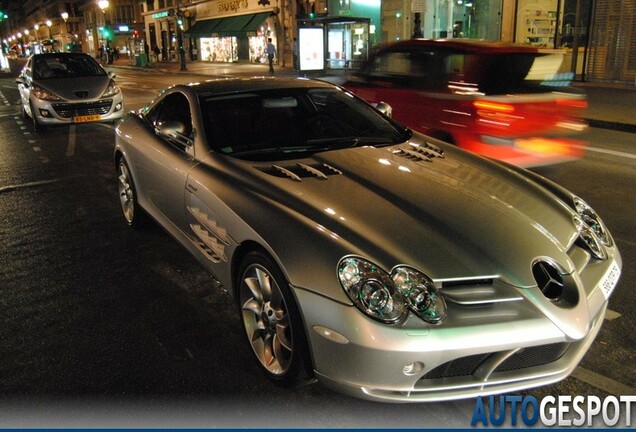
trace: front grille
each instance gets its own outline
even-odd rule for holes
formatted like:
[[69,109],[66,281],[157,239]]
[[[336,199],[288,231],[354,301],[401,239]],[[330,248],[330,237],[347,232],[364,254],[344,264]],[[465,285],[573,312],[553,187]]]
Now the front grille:
[[[496,367],[495,372],[502,372],[516,370],[544,365],[558,360],[564,355],[570,344],[568,343],[556,343],[552,344],[524,348],[509,357]],[[486,353],[459,358],[440,365],[423,376],[422,379],[430,379],[447,378],[473,375],[481,364],[490,360],[492,356],[501,354],[499,353]]]
[[52,104],[53,108],[58,115],[63,118],[71,118],[76,116],[91,115],[103,115],[109,112],[113,102],[112,98],[111,99],[103,100],[94,102],[80,103],[62,103]]
[[521,369],[529,367],[544,365],[560,359],[566,352],[570,344],[565,342],[525,348],[509,357],[501,364],[496,368],[496,372],[508,371]]
[[422,379],[432,379],[465,376],[472,375],[482,362],[486,360],[491,354],[479,354],[460,358],[450,361],[439,366],[427,373]]

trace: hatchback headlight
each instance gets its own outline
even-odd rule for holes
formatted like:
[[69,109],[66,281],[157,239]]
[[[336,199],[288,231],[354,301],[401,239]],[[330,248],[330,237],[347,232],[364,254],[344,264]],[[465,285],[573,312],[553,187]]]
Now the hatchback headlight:
[[340,283],[346,293],[358,309],[373,319],[386,323],[396,323],[402,321],[406,316],[408,311],[404,297],[395,285],[389,274],[377,265],[358,257],[346,257],[340,260],[337,270]]
[[51,92],[41,87],[34,84],[32,87],[31,94],[36,98],[41,100],[50,101],[59,101],[63,100],[63,99]]
[[111,81],[109,85],[102,96],[100,97],[110,97],[120,93],[120,88],[116,85],[114,81]]

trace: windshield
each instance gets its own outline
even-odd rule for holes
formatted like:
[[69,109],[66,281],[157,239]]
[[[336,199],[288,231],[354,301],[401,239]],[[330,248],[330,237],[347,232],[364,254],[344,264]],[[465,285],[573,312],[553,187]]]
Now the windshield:
[[61,54],[57,55],[48,55],[36,56],[34,59],[33,78],[38,80],[60,78],[71,78],[95,76],[105,76],[106,72],[94,59],[87,55],[81,54]]
[[316,152],[366,145],[387,145],[402,142],[409,138],[410,131],[389,120],[370,106],[342,90],[334,88],[290,88],[217,96],[201,97],[202,117],[207,138],[215,150],[228,155],[254,160],[297,158]]

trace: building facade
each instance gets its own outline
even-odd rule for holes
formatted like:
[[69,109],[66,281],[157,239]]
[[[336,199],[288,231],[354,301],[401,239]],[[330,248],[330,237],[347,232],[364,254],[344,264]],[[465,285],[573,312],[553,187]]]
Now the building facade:
[[[3,46],[23,55],[39,51],[80,49],[95,55],[104,50],[114,50],[131,59],[145,53],[154,61],[179,61],[181,49],[187,61],[220,62],[264,62],[264,45],[271,38],[277,49],[277,64],[291,65],[299,24],[312,25],[308,19],[356,18],[369,20],[368,41],[370,46],[418,36],[430,38],[468,38],[505,41],[532,45],[541,48],[564,50],[566,59],[563,68],[581,80],[615,83],[628,86],[636,86],[636,0],[187,0],[25,0],[21,2],[8,2],[9,19],[4,22]],[[357,29],[343,27],[342,41],[357,42]],[[331,41],[326,41],[325,64],[332,57]]]

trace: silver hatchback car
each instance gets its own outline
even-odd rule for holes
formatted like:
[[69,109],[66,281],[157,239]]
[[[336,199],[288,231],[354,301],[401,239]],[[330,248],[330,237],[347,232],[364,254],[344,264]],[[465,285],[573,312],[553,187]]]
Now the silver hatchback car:
[[46,53],[31,56],[16,80],[20,93],[23,113],[25,117],[31,117],[35,132],[47,125],[108,121],[114,121],[124,116],[124,108],[122,92],[114,80],[115,75],[104,70],[99,63],[87,54],[79,53]]

